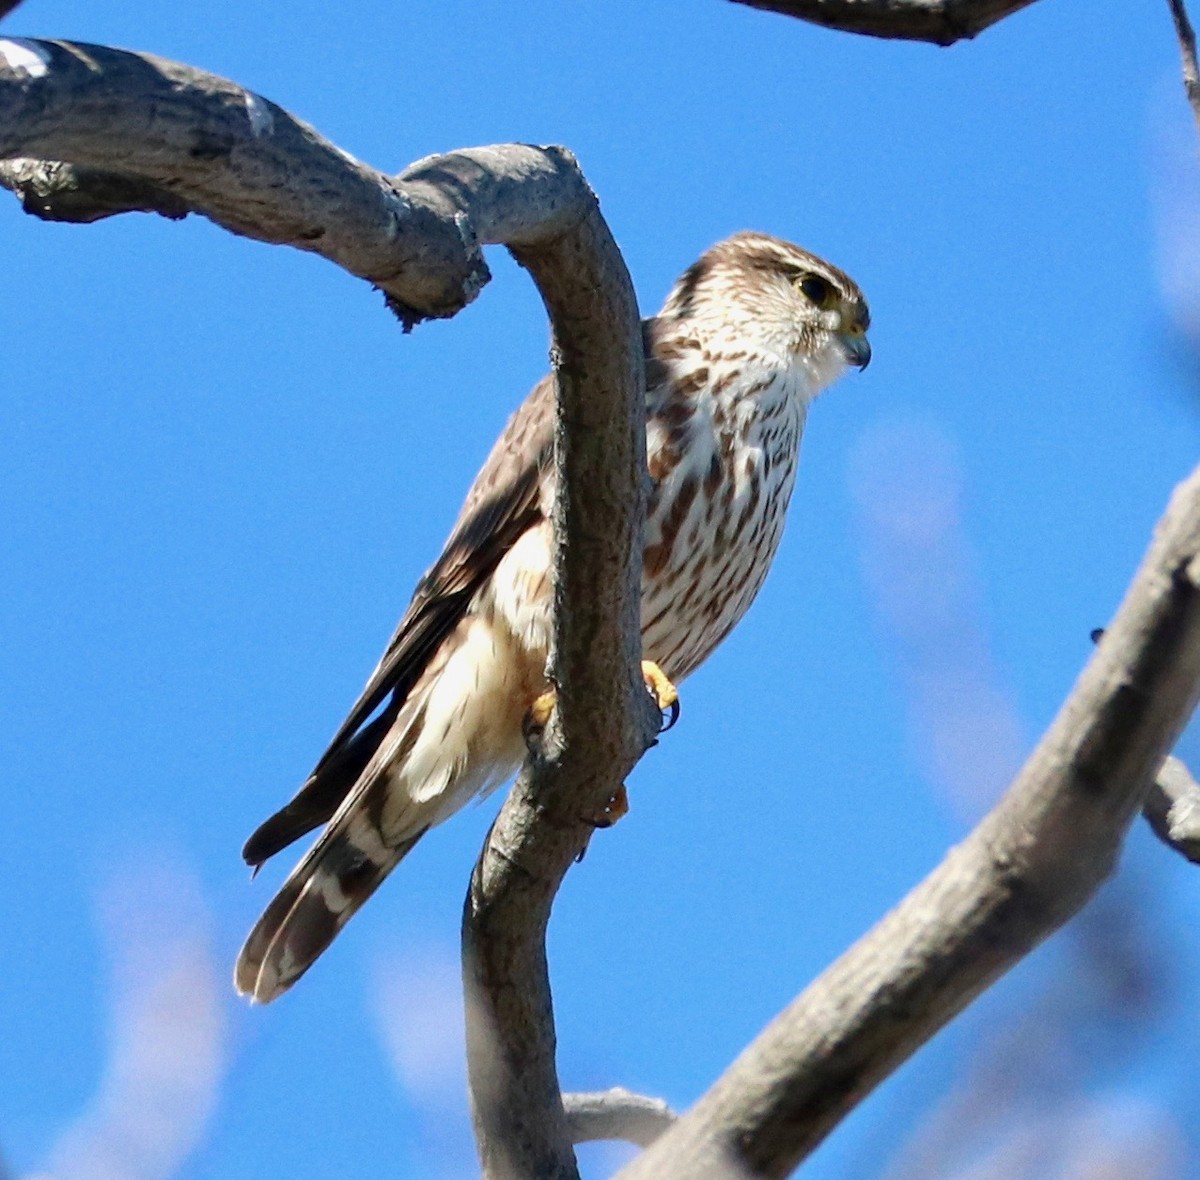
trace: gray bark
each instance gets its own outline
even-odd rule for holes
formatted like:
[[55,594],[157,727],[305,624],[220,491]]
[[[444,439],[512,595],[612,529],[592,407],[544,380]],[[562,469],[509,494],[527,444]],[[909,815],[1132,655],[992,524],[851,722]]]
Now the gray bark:
[[[594,197],[566,149],[518,145],[478,148],[422,160],[394,178],[356,160],[281,108],[223,78],[153,56],[62,41],[0,40],[0,160],[21,161],[0,171],[0,185],[20,189],[28,211],[54,217],[69,205],[72,220],[90,220],[138,208],[176,216],[191,210],[242,236],[317,253],[380,288],[407,327],[427,318],[451,316],[474,298],[490,276],[479,247],[486,244],[531,245],[574,231],[594,207]],[[122,183],[132,190],[125,206],[116,196]]]
[[550,667],[559,702],[543,741],[526,765],[501,809],[472,876],[463,922],[468,1061],[476,1136],[488,1180],[538,1176],[539,1180],[574,1180],[578,1175],[555,1068],[555,1035],[545,951],[545,932],[553,899],[569,866],[581,855],[594,828],[586,817],[597,815],[653,739],[659,719],[640,678],[640,576],[645,477],[644,381],[639,320],[622,261],[598,216],[582,233],[513,252],[532,271],[554,320],[559,397],[556,454],[560,483],[555,509],[555,648]]
[[1179,759],[1173,756],[1166,759],[1146,799],[1144,814],[1152,829],[1160,840],[1192,862],[1200,864],[1200,787],[1186,765]]
[[1200,129],[1200,63],[1197,58],[1197,50],[1195,34],[1183,0],[1168,0],[1181,56],[1181,67],[1185,94],[1197,125]]

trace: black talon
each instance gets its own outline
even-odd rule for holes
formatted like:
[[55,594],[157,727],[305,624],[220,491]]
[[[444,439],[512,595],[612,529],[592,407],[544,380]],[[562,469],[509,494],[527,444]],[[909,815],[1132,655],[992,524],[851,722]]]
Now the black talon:
[[666,732],[673,728],[679,719],[681,712],[681,705],[678,698],[670,704],[667,711],[661,716],[659,732],[661,734]]

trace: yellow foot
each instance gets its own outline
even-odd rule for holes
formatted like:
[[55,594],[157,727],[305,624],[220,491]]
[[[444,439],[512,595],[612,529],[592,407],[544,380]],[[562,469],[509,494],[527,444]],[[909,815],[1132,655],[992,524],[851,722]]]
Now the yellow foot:
[[556,703],[556,691],[552,689],[545,692],[536,698],[525,715],[522,725],[522,730],[527,746],[531,746],[540,738],[548,723]]
[[585,816],[585,822],[596,828],[602,829],[611,827],[629,812],[629,802],[625,786],[622,784],[601,811],[597,814]]
[[660,712],[664,714],[660,726],[660,733],[665,732],[673,727],[679,719],[681,707],[677,690],[673,684],[653,661],[643,660],[641,666],[644,681]]

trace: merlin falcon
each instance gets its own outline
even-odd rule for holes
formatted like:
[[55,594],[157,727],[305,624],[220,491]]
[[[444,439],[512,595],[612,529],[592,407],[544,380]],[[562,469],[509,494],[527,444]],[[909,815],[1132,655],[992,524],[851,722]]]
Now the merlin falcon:
[[[545,674],[552,629],[553,378],[538,383],[503,431],[472,487],[441,555],[421,580],[375,672],[296,798],[253,832],[242,853],[254,868],[316,827],[327,825],[257,922],[238,958],[234,984],[257,1002],[269,1002],[293,985],[425,832],[512,775],[525,757],[528,721],[551,689]],[[850,367],[865,368],[870,358],[868,308],[859,287],[842,271],[791,243],[764,234],[744,231],[713,246],[680,277],[658,315],[644,322],[647,453],[651,483],[644,534],[641,620],[647,682],[663,705],[741,619],[759,590],[778,546],[795,479],[800,442],[810,401]]]

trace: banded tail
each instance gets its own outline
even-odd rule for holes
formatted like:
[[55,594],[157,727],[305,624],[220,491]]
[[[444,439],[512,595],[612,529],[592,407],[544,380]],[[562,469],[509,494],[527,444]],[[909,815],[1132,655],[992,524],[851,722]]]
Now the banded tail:
[[268,1003],[290,988],[320,956],[351,917],[362,906],[389,873],[417,843],[428,827],[423,827],[390,848],[383,845],[376,835],[369,850],[358,843],[350,831],[338,831],[336,823],[296,867],[255,925],[239,955],[234,978],[236,989],[258,1003]]

